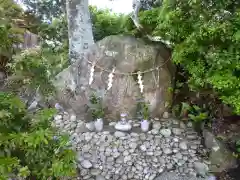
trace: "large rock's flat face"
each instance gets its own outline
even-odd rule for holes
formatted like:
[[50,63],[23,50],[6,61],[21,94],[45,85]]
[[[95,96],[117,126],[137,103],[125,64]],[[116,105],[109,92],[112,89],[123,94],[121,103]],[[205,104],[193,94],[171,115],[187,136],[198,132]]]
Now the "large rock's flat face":
[[[96,92],[104,98],[104,105],[107,109],[106,114],[109,119],[114,119],[118,118],[120,112],[126,111],[130,117],[134,117],[136,113],[136,108],[137,100],[141,95],[137,80],[138,82],[137,75],[131,75],[132,72],[147,71],[153,68],[160,67],[159,70],[156,70],[143,74],[143,81],[144,89],[143,95],[146,101],[149,101],[151,106],[150,109],[153,116],[161,116],[166,109],[167,104],[171,103],[171,95],[168,88],[171,87],[172,76],[174,73],[174,68],[169,59],[171,54],[163,47],[157,47],[150,45],[148,45],[142,41],[130,36],[110,36],[96,43],[91,49],[87,57],[89,62],[96,63],[93,82],[91,85],[88,85],[88,79],[89,79],[91,63],[88,63],[88,67],[80,67],[85,73],[81,73],[80,77],[78,77],[78,83],[81,87],[77,94],[72,96],[66,96],[66,85],[72,81],[66,78],[66,72],[60,73],[56,85],[61,88],[59,95],[61,102],[71,108],[80,116],[88,117],[87,108],[88,98],[92,92]],[[115,73],[113,80],[113,87],[107,92],[108,82],[108,76],[113,69],[115,67]],[[77,72],[73,72],[73,76],[77,76]]]

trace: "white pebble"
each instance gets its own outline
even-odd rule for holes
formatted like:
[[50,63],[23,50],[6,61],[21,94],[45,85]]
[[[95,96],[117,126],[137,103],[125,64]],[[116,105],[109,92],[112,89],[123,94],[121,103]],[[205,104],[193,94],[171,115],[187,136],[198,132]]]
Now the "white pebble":
[[88,160],[84,160],[81,162],[81,166],[86,169],[88,169],[92,167],[92,163]]
[[126,134],[125,133],[120,131],[116,131],[114,134],[114,136],[118,138],[126,136]]
[[94,122],[88,122],[90,123],[86,123],[86,128],[91,131],[95,131],[93,130],[95,129]]
[[63,119],[62,115],[56,115],[55,117],[54,115],[54,120],[57,121],[61,121]]
[[141,145],[140,148],[142,151],[146,151],[147,149],[145,145]]
[[180,149],[185,150],[189,149],[188,148],[187,143],[184,141],[179,144]]
[[71,115],[70,117],[70,121],[73,122],[77,121],[76,120],[76,115]]
[[171,135],[171,130],[169,129],[161,129],[160,132],[164,137],[170,137]]

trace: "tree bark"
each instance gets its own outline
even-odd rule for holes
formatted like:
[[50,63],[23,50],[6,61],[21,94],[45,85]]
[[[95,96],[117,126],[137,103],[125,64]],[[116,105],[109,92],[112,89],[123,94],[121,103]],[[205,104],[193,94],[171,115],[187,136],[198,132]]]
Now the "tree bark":
[[88,49],[94,42],[93,40],[92,25],[90,17],[90,14],[88,6],[88,0],[68,0],[66,4],[67,15],[68,19],[68,25],[69,45],[69,55],[70,63],[72,64],[78,60],[84,61],[85,55],[84,55]]
[[67,17],[68,21],[68,25],[69,47],[69,60],[71,65],[68,69],[72,75],[73,80],[69,80],[72,81],[69,85],[71,90],[75,92],[79,92],[86,87],[88,81],[86,76],[88,69],[88,64],[86,56],[90,46],[94,44],[92,26],[88,4],[88,0],[68,0],[66,4]]

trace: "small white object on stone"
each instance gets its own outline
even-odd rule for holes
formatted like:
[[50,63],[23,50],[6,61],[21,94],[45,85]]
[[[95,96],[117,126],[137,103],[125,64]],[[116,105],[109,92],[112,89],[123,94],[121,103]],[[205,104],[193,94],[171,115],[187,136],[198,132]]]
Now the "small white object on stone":
[[92,167],[92,163],[88,160],[84,160],[81,162],[81,166],[86,169],[88,169]]
[[58,103],[56,103],[55,106],[56,109],[60,111],[63,111],[64,113],[64,108]]
[[170,118],[169,117],[169,113],[168,112],[164,112],[163,114],[163,118],[166,119]]
[[141,123],[141,129],[143,132],[147,132],[149,129],[149,124],[150,124],[148,120],[143,120]]
[[94,126],[97,132],[101,132],[103,129],[103,119],[102,118],[98,118],[94,123]]
[[94,131],[95,127],[94,122],[88,122],[90,123],[86,123],[86,128],[91,131]]
[[171,135],[171,130],[169,129],[161,129],[160,132],[164,137],[170,137]]
[[77,121],[76,120],[76,115],[72,114],[70,117],[70,121],[73,122]]
[[61,121],[63,117],[60,115],[56,115],[55,117],[54,115],[54,120],[57,121]]
[[127,131],[131,130],[132,126],[131,124],[127,122],[128,123],[123,124],[122,122],[118,122],[115,126],[115,129],[121,131]]

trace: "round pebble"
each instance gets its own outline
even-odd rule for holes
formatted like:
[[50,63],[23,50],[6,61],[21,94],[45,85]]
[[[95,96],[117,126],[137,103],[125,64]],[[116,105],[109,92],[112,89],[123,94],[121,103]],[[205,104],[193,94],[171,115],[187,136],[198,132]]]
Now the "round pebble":
[[160,132],[164,137],[170,137],[171,135],[171,130],[169,129],[161,129]]

